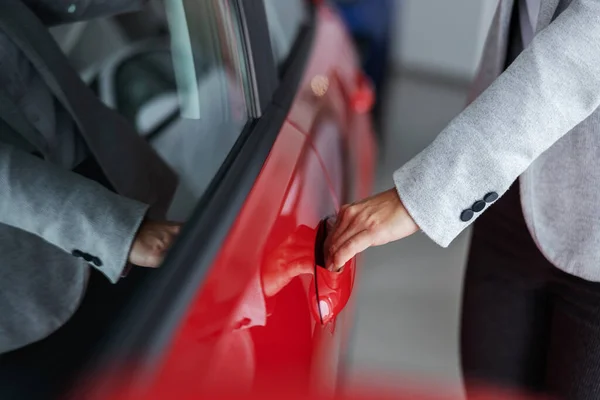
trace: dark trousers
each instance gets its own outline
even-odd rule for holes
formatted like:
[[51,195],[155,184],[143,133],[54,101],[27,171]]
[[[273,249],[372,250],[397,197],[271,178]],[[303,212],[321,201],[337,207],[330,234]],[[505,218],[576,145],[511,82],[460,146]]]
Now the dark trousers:
[[527,228],[521,211],[518,182],[495,204],[476,221],[466,274],[462,314],[461,350],[463,372],[468,383],[474,381],[529,391],[550,393],[561,399],[584,400],[600,399],[600,283],[589,282],[563,272],[552,265],[539,251]]

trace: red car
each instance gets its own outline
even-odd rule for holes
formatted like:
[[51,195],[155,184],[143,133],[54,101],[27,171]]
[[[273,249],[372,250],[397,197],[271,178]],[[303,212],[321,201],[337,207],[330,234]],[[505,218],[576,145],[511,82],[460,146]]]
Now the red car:
[[[106,304],[95,304],[98,315],[83,315],[71,323],[87,327],[79,342],[57,348],[50,341],[24,353],[17,369],[27,376],[10,382],[12,398],[55,398],[70,392],[74,398],[107,398],[134,388],[137,398],[165,392],[193,396],[218,387],[247,391],[284,385],[298,393],[334,392],[342,375],[352,321],[352,291],[357,268],[355,259],[337,273],[323,268],[323,244],[327,228],[324,218],[335,213],[340,205],[368,195],[373,181],[376,149],[369,113],[374,94],[360,67],[355,49],[340,17],[323,1],[296,0],[166,0],[151,2],[143,12],[113,18],[98,25],[77,28],[81,43],[69,46],[70,56],[102,99],[128,117],[178,173],[182,182],[169,217],[186,221],[182,235],[159,270],[135,269],[117,285],[104,288]],[[75,52],[78,46],[94,56],[87,64]],[[110,35],[98,35],[98,26],[110,26]],[[120,37],[118,46],[108,46],[117,31]]]

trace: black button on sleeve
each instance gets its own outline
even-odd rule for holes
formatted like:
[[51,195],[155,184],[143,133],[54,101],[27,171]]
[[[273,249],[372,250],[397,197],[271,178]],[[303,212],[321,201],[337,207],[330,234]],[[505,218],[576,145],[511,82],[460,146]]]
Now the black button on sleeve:
[[460,216],[461,221],[466,222],[470,221],[473,217],[474,216],[474,212],[470,209],[467,209],[462,212]]
[[484,201],[487,203],[491,203],[497,200],[499,197],[498,193],[494,192],[490,192],[484,196]]
[[480,213],[479,212],[483,211],[486,205],[485,201],[480,201],[482,200],[475,202],[472,207],[471,206],[472,211],[476,212]]
[[75,257],[79,257],[79,258],[83,257],[83,252],[79,250],[76,249],[71,252],[71,254]]
[[93,257],[92,262],[95,266],[100,267],[103,265],[102,261],[97,257]]
[[90,262],[92,261],[94,257],[91,255],[87,253],[85,253],[83,254],[83,258],[86,262]]

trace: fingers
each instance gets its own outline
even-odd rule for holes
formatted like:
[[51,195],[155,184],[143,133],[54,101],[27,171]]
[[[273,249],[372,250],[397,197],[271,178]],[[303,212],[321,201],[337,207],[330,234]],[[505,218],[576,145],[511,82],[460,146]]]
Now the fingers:
[[341,224],[342,220],[342,216],[346,211],[349,206],[350,205],[343,205],[340,209],[335,218],[331,232],[336,232],[339,228]]
[[338,271],[343,268],[344,265],[358,254],[364,251],[374,243],[374,234],[368,230],[362,230],[347,240],[335,251],[330,254],[331,264],[328,268],[334,271]]
[[289,261],[288,268],[290,275],[297,276],[303,274],[312,274],[314,269],[314,257],[311,255],[305,255]]
[[330,243],[329,253],[330,255],[336,253],[339,248],[348,240],[366,228],[360,224],[359,225],[355,219],[352,223],[350,223],[344,231],[337,232],[337,237],[333,237]]
[[141,267],[154,268],[158,268],[162,263],[164,259],[166,252],[166,251],[162,250],[164,251],[159,251],[151,252],[146,255],[146,261],[139,264],[137,265]]
[[328,247],[327,252],[330,257],[337,252],[339,248],[351,238],[368,227],[361,223],[362,207],[358,205],[352,205],[344,208],[344,209],[338,218],[339,223],[337,227],[332,231],[330,236],[327,241]]
[[165,225],[165,228],[171,233],[175,235],[177,235],[180,233],[182,224],[177,223],[170,223],[172,224]]
[[182,225],[181,223],[173,222],[159,222],[158,224],[157,222],[155,229],[170,233],[170,234],[174,235],[178,235],[180,233]]
[[293,257],[295,257],[299,254],[307,254],[311,255],[314,254],[314,237],[303,238],[297,238],[293,236],[290,236],[281,244],[273,250],[267,255],[267,258],[286,259]]
[[181,229],[182,224],[177,223],[167,222],[160,225],[157,230],[158,235],[162,238],[163,244],[165,248],[164,250],[168,250],[171,246],[179,234]]
[[341,207],[341,208],[338,214],[332,230],[329,233],[331,243],[336,240],[340,233],[340,232],[344,232],[351,221],[351,215],[352,211],[349,211],[351,205],[345,205]]
[[166,255],[174,243],[178,235],[179,230],[181,226],[168,226],[162,233],[160,240],[157,240],[157,245],[154,250],[155,258],[155,264],[151,267],[158,267],[163,261]]
[[303,256],[285,263],[286,268],[280,269],[273,271],[267,271],[263,270],[261,275],[263,286],[263,290],[266,296],[270,297],[276,294],[291,282],[297,276],[305,274],[312,274],[314,266],[313,258],[309,256]]
[[142,267],[156,268],[161,265],[170,246],[171,242],[170,236],[164,234],[159,237],[148,238],[147,241],[146,246],[139,251],[139,261],[135,264]]
[[134,240],[129,256],[129,260],[132,264],[144,267],[155,268],[161,265],[169,249],[170,249],[181,229],[181,224],[169,222],[153,222],[147,221],[141,227]]
[[339,214],[337,223],[328,241],[329,258],[328,267],[338,269],[351,258],[368,247],[375,245],[382,245],[408,236],[419,229],[403,206],[396,189],[391,189],[361,201],[342,208]]
[[351,228],[354,224],[356,216],[356,211],[350,206],[344,206],[338,215],[333,228],[329,231],[325,242],[327,246],[326,253],[330,254],[339,247],[340,242],[345,241],[351,231]]

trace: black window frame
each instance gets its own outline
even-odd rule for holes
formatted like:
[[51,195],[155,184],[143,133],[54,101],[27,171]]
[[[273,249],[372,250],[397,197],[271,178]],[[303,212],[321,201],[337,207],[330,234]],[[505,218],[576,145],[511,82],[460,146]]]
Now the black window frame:
[[[315,6],[312,1],[306,0],[310,5],[310,22],[302,28],[285,63],[285,70],[280,74],[272,54],[270,37],[263,0],[233,0],[239,13],[246,39],[245,48],[254,81],[254,96],[257,102],[258,115],[248,122],[238,140],[202,197],[190,219],[182,230],[180,238],[169,253],[162,267],[155,271],[151,280],[145,281],[131,304],[125,305],[120,319],[115,322],[115,328],[81,369],[83,377],[93,379],[93,372],[108,366],[115,367],[121,363],[136,362],[134,376],[145,377],[158,366],[191,304],[254,184],[267,158],[290,109],[302,79],[311,51],[315,30]],[[132,372],[132,366],[128,364],[128,372]]]

